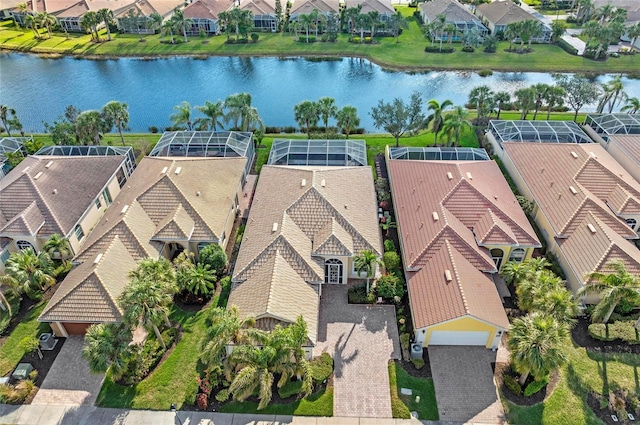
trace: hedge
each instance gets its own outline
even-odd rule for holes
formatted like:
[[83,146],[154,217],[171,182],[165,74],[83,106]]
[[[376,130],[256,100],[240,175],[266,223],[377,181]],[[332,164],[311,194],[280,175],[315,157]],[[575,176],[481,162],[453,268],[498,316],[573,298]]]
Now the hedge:
[[444,47],[441,50],[440,47],[433,46],[428,46],[426,47],[425,48],[425,52],[430,53],[453,53],[456,49],[452,47],[448,48]]
[[288,381],[283,387],[278,390],[278,395],[279,393],[280,398],[285,399],[300,393],[302,388],[302,381]]
[[607,330],[607,325],[601,323],[597,323],[589,325],[588,330],[590,336],[595,339],[605,341],[613,341],[618,339],[630,344],[640,344],[640,340],[638,337],[633,321],[616,321],[608,324],[608,333]]
[[309,363],[311,373],[313,380],[317,383],[321,383],[330,376],[333,371],[333,359],[329,354],[325,352],[319,357],[312,359]]
[[564,39],[560,39],[556,44],[568,53],[571,54],[575,56],[578,55],[578,50],[566,41]]

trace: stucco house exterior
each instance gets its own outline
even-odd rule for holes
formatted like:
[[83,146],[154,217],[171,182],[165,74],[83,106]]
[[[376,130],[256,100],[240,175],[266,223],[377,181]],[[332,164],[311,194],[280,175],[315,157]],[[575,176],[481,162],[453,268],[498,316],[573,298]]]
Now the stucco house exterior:
[[509,324],[497,286],[497,273],[507,261],[521,262],[531,258],[534,249],[541,245],[525,215],[495,162],[488,160],[465,161],[459,160],[425,160],[391,159],[388,155],[387,163],[402,254],[416,342],[423,345],[478,345],[496,349],[503,333],[508,330]]
[[340,4],[338,0],[299,0],[294,3],[290,13],[290,21],[296,21],[301,14],[308,14],[317,9],[320,14],[327,16],[331,13],[335,13],[338,14],[340,9]]
[[184,16],[191,20],[192,24],[187,32],[188,35],[195,36],[199,35],[201,30],[210,35],[220,33],[221,29],[218,20],[219,13],[226,11],[231,6],[233,2],[229,0],[196,0],[184,8]]
[[171,17],[175,9],[184,5],[184,2],[180,0],[139,0],[135,1],[129,1],[126,6],[114,11],[114,16],[119,31],[126,33],[145,34],[151,34],[155,33],[154,22],[150,15],[157,13],[163,18],[163,21]]
[[506,31],[508,25],[515,22],[530,20],[534,20],[540,22],[543,32],[541,36],[532,38],[532,41],[538,43],[549,43],[551,40],[551,28],[541,22],[534,16],[510,0],[496,0],[492,2],[480,4],[476,7],[475,14],[486,26],[492,35]]
[[353,263],[354,256],[364,250],[371,250],[380,257],[382,251],[382,242],[377,220],[377,208],[371,168],[366,166],[295,166],[265,165],[262,169],[241,246],[233,273],[232,286],[228,306],[237,306],[242,317],[256,317],[256,328],[271,330],[277,324],[286,325],[294,322],[301,314],[308,326],[308,342],[305,347],[308,357],[317,341],[319,305],[323,285],[346,285],[349,278],[359,278]]
[[249,11],[253,14],[254,27],[256,30],[276,32],[277,28],[277,21],[275,5],[275,0],[241,0],[238,8]]
[[[475,29],[481,37],[487,36],[488,30],[477,17],[472,14],[464,5],[455,0],[434,0],[432,1],[420,3],[419,9],[424,24],[428,24],[438,19],[438,15],[444,15],[446,18],[446,24],[451,24],[455,25],[459,32],[452,37],[453,41],[457,41],[461,40],[463,34]],[[446,35],[442,40],[447,40]],[[435,35],[439,41],[439,35]]]

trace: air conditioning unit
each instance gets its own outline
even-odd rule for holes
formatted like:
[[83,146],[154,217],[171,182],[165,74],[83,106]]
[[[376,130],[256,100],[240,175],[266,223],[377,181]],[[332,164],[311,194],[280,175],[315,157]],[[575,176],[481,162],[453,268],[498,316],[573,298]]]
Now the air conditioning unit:
[[56,342],[56,341],[52,333],[42,333],[39,338],[39,342],[41,350],[49,351],[54,349]]
[[414,359],[421,359],[423,355],[423,348],[422,344],[418,343],[413,343],[411,346],[411,358]]

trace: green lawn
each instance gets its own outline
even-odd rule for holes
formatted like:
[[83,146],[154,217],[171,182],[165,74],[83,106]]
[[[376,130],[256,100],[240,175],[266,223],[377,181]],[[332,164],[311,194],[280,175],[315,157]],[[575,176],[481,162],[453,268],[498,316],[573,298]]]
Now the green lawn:
[[[439,416],[436,402],[434,384],[432,378],[424,379],[410,376],[397,361],[389,364],[389,371],[391,391],[393,417],[406,417],[406,411],[418,411],[419,419],[424,420],[439,420]],[[412,389],[412,396],[400,395],[400,388],[407,388]],[[406,409],[398,405],[399,402],[405,405]],[[416,396],[420,397],[419,402],[416,402]]]
[[[8,292],[5,296],[11,307],[13,315],[17,314],[20,306],[20,301],[21,301],[20,297],[13,292]],[[11,318],[8,311],[0,309],[0,331],[0,335],[3,335],[5,330],[8,328]]]
[[[387,68],[404,69],[462,69],[473,70],[488,69],[508,71],[586,72],[597,73],[631,72],[640,68],[640,55],[611,58],[605,62],[598,62],[570,55],[555,45],[534,45],[534,52],[522,55],[504,52],[509,44],[505,42],[499,44],[498,52],[491,54],[483,53],[481,47],[473,53],[462,52],[459,44],[455,44],[456,52],[449,54],[425,53],[424,49],[429,43],[422,34],[417,21],[413,16],[415,9],[404,6],[396,6],[407,17],[411,26],[401,35],[399,44],[391,37],[377,38],[374,45],[349,43],[347,34],[341,34],[336,43],[303,43],[295,41],[295,37],[289,34],[260,33],[259,43],[233,45],[224,43],[226,36],[209,37],[205,40],[193,36],[187,43],[172,44],[161,43],[161,35],[144,36],[142,43],[137,35],[113,34],[112,42],[93,43],[87,34],[68,34],[56,33],[52,38],[36,40],[32,31],[25,29],[16,29],[10,20],[0,24],[0,47],[7,50],[28,51],[38,53],[89,56],[163,56],[183,55],[206,56],[210,55],[277,56],[301,56],[365,57]],[[102,38],[107,38],[103,30]]]
[[640,356],[629,354],[611,354],[587,353],[585,349],[570,347],[569,352],[570,362],[560,369],[560,380],[553,394],[544,402],[530,407],[517,406],[503,399],[509,423],[524,425],[561,425],[570,424],[574,425],[600,424],[601,422],[591,411],[586,402],[587,394],[592,391],[602,394],[606,394],[611,390],[618,388],[625,388],[640,395],[640,384],[638,378],[640,371]]
[[242,402],[232,401],[221,407],[220,412],[231,413],[264,414],[286,415],[307,416],[333,416],[333,388],[330,387],[290,404],[271,404],[264,409],[260,410],[257,409],[258,403],[249,401]]
[[22,357],[26,354],[25,351],[19,348],[19,343],[25,336],[34,336],[38,337],[41,333],[50,332],[50,328],[48,324],[38,322],[37,319],[47,303],[45,300],[34,306],[25,316],[20,324],[17,325],[0,347],[0,376],[5,376],[15,368]]

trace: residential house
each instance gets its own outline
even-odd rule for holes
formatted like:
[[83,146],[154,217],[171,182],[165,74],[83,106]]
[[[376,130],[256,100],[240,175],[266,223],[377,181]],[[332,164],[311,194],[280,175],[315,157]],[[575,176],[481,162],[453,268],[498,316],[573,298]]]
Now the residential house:
[[371,168],[367,166],[293,166],[265,165],[262,169],[239,253],[234,269],[228,306],[236,305],[242,317],[256,317],[256,328],[268,330],[279,324],[285,325],[293,323],[300,314],[308,325],[308,341],[305,347],[308,357],[317,341],[319,304],[323,285],[346,285],[349,279],[360,277],[354,266],[354,256],[365,250],[371,250],[379,257],[383,251],[377,219],[377,208]]
[[338,14],[340,9],[340,5],[338,0],[299,0],[294,3],[290,13],[290,21],[297,21],[299,15],[303,14],[307,15],[315,10],[326,17],[333,13]]
[[[73,253],[79,252],[88,235],[127,181],[129,175],[125,164],[128,155],[92,156],[88,157],[49,155],[33,155],[26,158],[0,181],[0,269],[4,269],[4,262],[8,259],[11,252],[29,248],[39,252],[51,235],[58,234],[68,239]],[[126,152],[131,152],[131,148],[127,148]]]
[[250,11],[252,14],[254,23],[254,27],[256,30],[276,32],[277,28],[277,19],[275,5],[275,0],[242,0],[239,5],[240,9]]
[[[26,14],[34,14],[43,12],[54,13],[68,8],[78,2],[78,0],[52,0],[48,1],[42,0],[29,0],[25,1],[19,0],[0,0],[0,16],[14,19],[16,23],[23,26],[27,25],[25,19]],[[24,11],[20,11],[19,4],[23,4],[26,6]]]
[[540,22],[543,32],[541,36],[532,38],[532,41],[538,43],[549,43],[551,40],[551,28],[544,24],[531,14],[510,0],[495,0],[494,2],[477,5],[475,12],[476,16],[486,25],[490,32],[494,35],[505,32],[509,24],[529,20],[533,20]]
[[[55,334],[59,336],[83,334],[90,324],[121,321],[122,313],[116,301],[127,283],[127,275],[141,259],[164,257],[171,260],[184,251],[197,255],[203,247],[213,243],[226,247],[235,219],[246,176],[246,165],[250,160],[247,156],[208,157],[189,157],[184,151],[175,156],[157,156],[145,157],[104,216],[96,226],[74,259],[78,266],[71,270],[39,317],[38,321],[50,323]],[[217,133],[202,132],[173,132],[163,134],[161,149],[170,147],[177,133],[205,141],[207,135]],[[250,135],[247,142],[253,146]]]
[[[621,260],[629,272],[640,274],[640,252],[633,243],[640,225],[640,184],[599,144],[549,144],[508,142],[503,144],[504,152],[502,161],[522,195],[534,203],[533,217],[548,243],[548,250],[556,255],[566,275],[568,285],[575,293],[588,282],[587,275],[592,272],[608,272],[608,264],[612,261]],[[594,296],[585,301],[590,303],[596,301]]]
[[348,2],[349,7],[356,7],[360,5],[362,14],[367,14],[371,12],[378,12],[378,20],[383,23],[388,22],[392,16],[396,14],[396,12],[392,4],[391,0],[357,0]]
[[155,13],[161,16],[163,21],[171,17],[175,9],[184,5],[184,2],[180,0],[137,0],[129,4],[129,5],[114,12],[114,16],[117,24],[118,30],[124,33],[149,34],[153,34],[157,30],[156,24],[151,16]]
[[199,35],[201,31],[208,35],[217,34],[221,32],[221,28],[218,19],[219,14],[227,10],[232,4],[232,0],[196,0],[184,8],[184,17],[191,20],[191,25],[186,34],[193,36]]
[[424,345],[475,345],[497,348],[503,333],[509,329],[509,322],[505,313],[500,292],[505,296],[509,295],[508,289],[497,274],[507,261],[523,262],[531,257],[534,250],[542,245],[495,162],[486,159],[472,160],[412,160],[395,154],[392,148],[387,151],[387,164],[402,255],[416,343]]
[[[127,7],[131,4],[133,0],[80,0],[66,8],[57,11],[53,13],[63,31],[72,32],[85,32],[88,30],[81,26],[80,23],[85,13],[91,11],[96,12],[105,8],[113,11],[114,15],[118,14],[122,9]],[[98,25],[99,28],[104,27],[104,23],[100,22]]]
[[[455,0],[435,0],[433,1],[420,3],[420,15],[424,23],[427,24],[437,20],[439,15],[444,15],[446,19],[445,24],[451,24],[455,26],[458,31],[451,36],[453,41],[460,41],[463,35],[471,31],[476,31],[480,37],[487,36],[488,30],[477,17],[472,14],[464,5]],[[440,40],[440,33],[434,33],[435,40]],[[448,40],[448,34],[444,34],[442,40]]]

